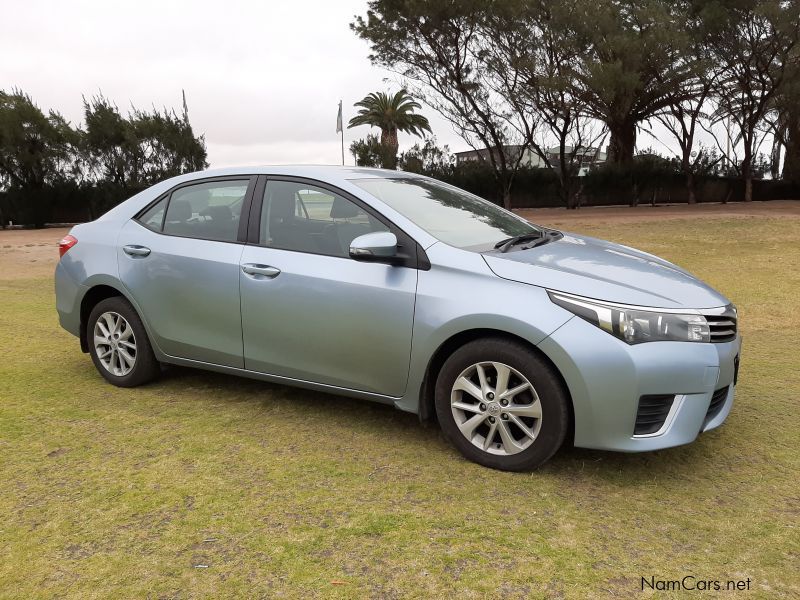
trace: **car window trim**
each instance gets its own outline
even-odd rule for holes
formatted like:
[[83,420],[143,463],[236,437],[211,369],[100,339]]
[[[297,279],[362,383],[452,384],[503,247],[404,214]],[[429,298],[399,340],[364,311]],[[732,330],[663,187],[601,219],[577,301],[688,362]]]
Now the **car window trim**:
[[[147,205],[144,209],[140,210],[132,219],[149,230],[158,233],[162,232],[165,221],[166,213],[170,191],[159,196]],[[163,201],[166,201],[160,224],[158,229],[155,229],[147,225],[142,221],[142,217]]]
[[[245,244],[247,239],[249,219],[251,211],[256,183],[260,176],[244,174],[236,175],[202,178],[184,182],[175,186],[159,196],[134,215],[133,220],[150,231],[164,236],[205,241],[211,241],[225,243]],[[189,186],[226,181],[247,181],[247,187],[242,206],[236,240],[224,240],[163,232],[168,211],[174,192]],[[141,217],[166,197],[167,201],[159,230],[153,229],[142,222]]]
[[253,198],[250,212],[247,239],[246,244],[257,247],[350,260],[356,260],[349,256],[340,256],[319,252],[290,249],[268,246],[260,242],[260,230],[264,196],[269,181],[278,181],[310,185],[336,194],[353,203],[363,211],[383,224],[398,237],[398,245],[414,249],[413,256],[409,256],[407,260],[396,265],[428,271],[431,267],[427,255],[421,245],[401,228],[384,215],[353,194],[326,182],[307,177],[284,175],[260,175]]

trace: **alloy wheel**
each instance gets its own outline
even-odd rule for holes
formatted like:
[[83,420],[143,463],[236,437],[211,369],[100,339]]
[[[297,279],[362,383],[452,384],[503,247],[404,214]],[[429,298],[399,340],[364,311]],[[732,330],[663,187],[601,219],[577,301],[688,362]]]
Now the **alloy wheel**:
[[137,353],[136,340],[131,325],[118,313],[110,311],[100,315],[94,326],[94,346],[97,358],[104,368],[113,375],[122,377],[129,374],[135,365]]
[[500,362],[482,362],[471,365],[456,378],[451,393],[451,410],[458,429],[473,445],[486,452],[498,455],[510,455],[525,451],[538,437],[542,422],[542,406],[536,390],[527,378],[514,368]]

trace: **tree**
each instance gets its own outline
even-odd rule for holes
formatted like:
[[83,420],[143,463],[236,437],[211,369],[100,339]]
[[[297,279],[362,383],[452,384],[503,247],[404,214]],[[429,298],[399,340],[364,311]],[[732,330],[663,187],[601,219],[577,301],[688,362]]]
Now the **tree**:
[[686,3],[666,0],[599,0],[581,4],[581,10],[563,11],[553,25],[567,32],[578,58],[572,77],[575,95],[583,100],[592,116],[605,122],[610,132],[609,162],[630,166],[633,160],[638,127],[643,122],[665,110],[675,99],[683,84],[693,76],[699,66],[689,50],[690,35],[686,30]]
[[[684,3],[683,11],[686,16],[685,30],[689,33],[689,46],[687,50],[687,60],[691,61],[695,67],[685,80],[676,82],[676,88],[666,93],[667,105],[663,111],[654,115],[654,120],[668,131],[678,144],[681,169],[686,181],[688,204],[697,203],[696,190],[696,179],[699,174],[707,174],[724,157],[707,147],[701,145],[699,149],[695,149],[699,128],[708,131],[709,116],[709,102],[722,71],[711,50],[709,42],[709,34],[716,26],[703,10],[704,2],[696,3]],[[658,139],[656,134],[648,130],[654,139]]]
[[127,118],[121,115],[116,106],[101,95],[84,102],[86,130],[84,140],[84,150],[94,179],[128,189],[144,188],[166,178],[207,167],[204,136],[195,136],[185,111],[182,117],[167,109],[148,112],[133,108]]
[[[778,153],[782,145],[785,150],[785,158],[783,164],[782,178],[800,183],[800,47],[795,47],[784,82],[783,87],[776,101],[775,111],[776,137],[779,143]],[[774,157],[775,151],[773,157],[774,166],[773,171],[773,177],[777,176],[779,167],[780,156]]]
[[138,146],[137,154],[141,159],[140,180],[147,185],[184,173],[200,170],[208,167],[206,150],[203,136],[195,137],[186,113],[179,118],[175,112],[165,108],[161,111],[155,109],[150,113],[134,109],[130,119],[133,133]]
[[[350,27],[371,46],[370,61],[400,74],[409,88],[450,123],[466,143],[480,152],[479,157],[491,167],[504,206],[510,207],[511,193],[514,177],[522,162],[533,132],[532,114],[507,101],[509,94],[497,94],[493,73],[486,69],[485,56],[488,41],[485,27],[486,19],[499,3],[494,1],[472,0],[451,1],[423,0],[370,0],[366,17],[358,16]],[[518,80],[513,90],[518,90],[524,83]]]
[[794,100],[794,105],[786,112],[785,146],[786,150],[782,174],[783,178],[791,181],[800,182],[800,109],[797,104],[800,104],[800,96]]
[[779,0],[741,0],[735,4],[711,3],[706,10],[713,15],[721,27],[713,38],[714,55],[721,65],[722,74],[716,87],[717,110],[714,115],[717,121],[730,120],[737,127],[733,143],[742,145],[742,158],[738,167],[745,184],[745,201],[751,201],[755,160],[766,133],[765,118],[772,109],[784,85],[794,57],[800,30],[800,22],[797,5]]
[[[681,170],[685,177],[688,200],[689,204],[696,204],[696,176],[708,169],[709,148],[702,147],[695,151],[698,128],[707,129],[705,124],[708,119],[708,102],[720,73],[719,69],[712,67],[709,61],[709,67],[699,71],[696,77],[686,82],[670,96],[671,100],[666,111],[655,116],[655,120],[659,123],[673,136],[679,146]],[[715,155],[715,161],[723,159],[722,155]]]
[[431,131],[427,117],[414,112],[422,106],[410,96],[404,88],[393,95],[383,92],[371,93],[353,106],[360,107],[357,115],[349,121],[348,128],[364,125],[380,128],[381,134],[380,142],[383,149],[383,154],[382,167],[395,170],[397,161],[398,141],[398,132],[404,132],[422,137],[423,133]]
[[90,170],[90,177],[95,181],[105,181],[124,187],[129,185],[131,179],[135,179],[131,165],[134,143],[130,124],[119,112],[117,106],[100,94],[88,100],[84,97],[84,119],[85,123],[84,150]]
[[357,140],[351,143],[350,147],[350,151],[354,158],[357,166],[368,167],[383,167],[384,155],[384,149],[380,142],[379,137],[375,134],[368,134],[366,138]]
[[[523,0],[504,4],[505,10],[494,10],[486,19],[488,41],[485,52],[487,66],[494,74],[497,89],[517,110],[534,116],[523,122],[531,125],[530,138],[530,149],[544,165],[553,170],[557,177],[559,194],[567,208],[577,208],[579,192],[578,178],[584,161],[595,158],[606,132],[605,128],[588,114],[588,107],[580,96],[575,94],[571,77],[578,57],[575,49],[558,24],[573,18],[571,13],[579,9],[573,4],[546,4]],[[518,81],[524,82],[521,87],[516,86]]]
[[27,94],[17,91],[10,93],[0,91],[0,177],[7,186],[22,188],[40,188],[69,173],[70,166],[75,158],[75,150],[78,140],[78,134],[59,113],[51,111],[46,116]]
[[402,170],[421,174],[441,179],[447,179],[451,174],[455,164],[455,157],[451,154],[448,146],[438,147],[436,137],[426,137],[422,146],[418,143],[400,156],[399,165]]
[[25,200],[29,206],[25,207],[25,213],[30,214],[35,226],[43,226],[46,218],[46,199],[43,192],[46,187],[75,174],[79,160],[78,147],[80,134],[57,112],[51,111],[46,116],[27,94],[16,90],[11,93],[0,91],[0,187],[25,193]]

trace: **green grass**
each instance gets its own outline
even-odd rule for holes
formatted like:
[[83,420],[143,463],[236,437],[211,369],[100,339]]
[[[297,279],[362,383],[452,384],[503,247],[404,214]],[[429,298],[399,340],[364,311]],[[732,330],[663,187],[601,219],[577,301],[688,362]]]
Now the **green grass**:
[[157,598],[236,597],[443,597],[506,598],[640,596],[640,576],[674,579],[687,575],[719,580],[752,578],[750,598],[792,598],[800,596],[800,506],[798,312],[800,289],[800,220],[792,219],[718,219],[581,227],[580,231],[636,246],[678,262],[717,287],[739,305],[744,342],[737,402],[726,424],[686,447],[639,455],[567,449],[534,474],[495,472],[464,461],[432,427],[422,427],[415,417],[382,406],[209,373],[174,368],[155,384],[131,391],[105,384],[73,338],[58,328],[50,279],[0,281],[0,597]]

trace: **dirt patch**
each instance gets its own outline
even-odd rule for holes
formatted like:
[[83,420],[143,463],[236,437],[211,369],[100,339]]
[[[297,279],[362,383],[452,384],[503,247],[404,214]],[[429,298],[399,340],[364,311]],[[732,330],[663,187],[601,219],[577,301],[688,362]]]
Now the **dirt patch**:
[[37,230],[0,230],[0,273],[4,279],[37,278],[52,275],[59,256],[57,244],[68,232],[70,228],[46,228]]
[[685,219],[694,217],[709,218],[734,218],[761,217],[800,218],[800,201],[790,200],[777,200],[768,202],[732,203],[726,204],[714,203],[670,205],[655,205],[643,204],[635,208],[618,206],[604,207],[587,207],[569,211],[563,208],[521,209],[514,211],[529,220],[543,225],[554,226],[562,224],[589,223],[628,223],[669,219]]

